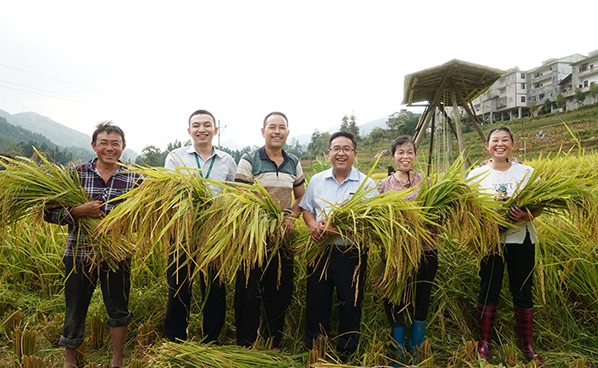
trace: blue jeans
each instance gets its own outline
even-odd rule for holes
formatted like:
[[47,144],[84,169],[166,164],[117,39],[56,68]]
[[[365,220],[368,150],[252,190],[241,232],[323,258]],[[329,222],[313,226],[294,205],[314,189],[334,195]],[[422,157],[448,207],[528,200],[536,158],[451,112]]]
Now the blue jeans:
[[107,322],[110,327],[117,327],[129,325],[133,315],[128,309],[128,305],[130,289],[130,260],[121,262],[115,271],[110,270],[107,264],[103,263],[98,267],[94,266],[89,262],[77,260],[75,264],[72,256],[65,256],[63,260],[65,271],[65,290],[66,312],[62,335],[58,344],[67,348],[77,348],[83,343],[85,332],[85,322],[91,299],[99,278],[104,303],[108,316]]

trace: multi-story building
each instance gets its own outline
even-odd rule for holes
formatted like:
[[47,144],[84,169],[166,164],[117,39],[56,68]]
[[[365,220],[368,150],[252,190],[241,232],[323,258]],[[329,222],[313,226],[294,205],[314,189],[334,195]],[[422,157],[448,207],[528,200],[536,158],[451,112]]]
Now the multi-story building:
[[[574,54],[566,57],[544,61],[541,66],[524,72],[517,67],[511,69],[498,80],[484,93],[472,101],[475,112],[482,124],[525,117],[538,112],[549,100],[551,112],[555,109],[556,96],[561,92],[566,98],[567,103],[566,108],[574,107],[575,101],[574,95],[577,88],[587,92],[592,81],[598,82],[598,50],[586,57],[580,54]],[[536,110],[530,112],[529,105],[535,100]]]
[[573,93],[567,87],[567,81],[572,74],[572,64],[584,59],[586,57],[578,53],[569,56],[557,59],[550,59],[544,62],[542,66],[528,71],[528,91],[529,101],[536,101],[538,108],[543,107],[548,101],[551,106],[551,113],[553,110],[553,104],[556,100],[556,96],[560,93],[564,93],[565,97]]
[[[573,95],[578,89],[585,93],[589,92],[591,83],[598,84],[598,50],[589,53],[588,57],[572,64],[571,87]],[[567,99],[567,108],[573,107],[577,107],[577,101],[573,98],[571,99]]]
[[517,67],[508,70],[503,76],[502,76],[484,93],[472,101],[475,113],[483,124],[497,121],[508,120],[523,117],[527,110],[527,94],[526,73]]

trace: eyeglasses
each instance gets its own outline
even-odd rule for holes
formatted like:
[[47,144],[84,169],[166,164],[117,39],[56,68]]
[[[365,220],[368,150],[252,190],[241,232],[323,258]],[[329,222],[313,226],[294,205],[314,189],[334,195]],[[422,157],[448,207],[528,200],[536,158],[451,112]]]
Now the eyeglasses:
[[329,151],[336,154],[340,152],[341,151],[345,153],[346,154],[348,154],[355,151],[356,150],[350,147],[335,147],[337,146],[330,148]]

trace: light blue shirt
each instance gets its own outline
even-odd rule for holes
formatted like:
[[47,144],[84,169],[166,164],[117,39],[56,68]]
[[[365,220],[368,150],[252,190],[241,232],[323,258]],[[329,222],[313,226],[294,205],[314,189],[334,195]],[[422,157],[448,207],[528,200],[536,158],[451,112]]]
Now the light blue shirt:
[[[227,153],[214,148],[211,156],[206,159],[202,158],[197,152],[194,146],[189,146],[181,147],[171,151],[166,157],[164,167],[173,170],[180,168],[187,170],[189,174],[199,175],[200,170],[203,177],[207,179],[221,181],[227,181],[234,182],[235,174],[237,170],[237,166],[233,158]],[[218,187],[210,185],[213,190],[217,190]]]
[[[339,204],[351,198],[363,182],[366,181],[362,190],[369,190],[365,197],[372,197],[378,194],[375,182],[357,169],[354,166],[343,182],[339,184],[335,178],[332,169],[329,169],[314,175],[309,182],[304,195],[299,205],[302,209],[313,213],[316,217],[316,221],[323,220],[330,211],[331,204]],[[340,237],[334,238],[334,244],[339,244]]]

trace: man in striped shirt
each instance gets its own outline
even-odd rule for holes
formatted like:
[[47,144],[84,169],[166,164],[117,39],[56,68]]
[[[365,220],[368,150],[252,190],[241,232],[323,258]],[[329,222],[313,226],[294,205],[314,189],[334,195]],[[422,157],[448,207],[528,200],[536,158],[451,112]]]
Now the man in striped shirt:
[[[247,277],[244,269],[237,272],[234,303],[237,337],[237,345],[249,346],[256,342],[261,319],[261,336],[265,339],[272,339],[272,348],[279,351],[282,338],[286,308],[290,305],[293,289],[293,256],[288,249],[282,249],[266,267],[253,267]],[[287,216],[284,222],[286,236],[294,232],[294,222],[300,215],[299,203],[305,191],[305,181],[299,158],[283,150],[289,134],[287,117],[282,112],[272,112],[266,116],[261,131],[266,143],[263,147],[243,155],[239,163],[235,178],[236,182],[252,183],[259,181],[279,204],[281,209]],[[262,306],[264,311],[263,319],[261,314]]]

